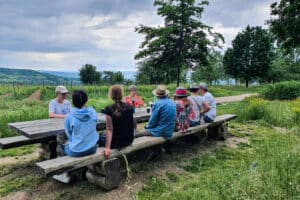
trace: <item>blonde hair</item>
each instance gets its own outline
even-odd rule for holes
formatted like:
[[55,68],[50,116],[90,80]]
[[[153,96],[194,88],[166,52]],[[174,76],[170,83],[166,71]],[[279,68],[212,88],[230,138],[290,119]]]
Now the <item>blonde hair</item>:
[[113,101],[118,102],[122,101],[123,95],[123,86],[121,85],[114,85],[112,86],[111,86],[109,90],[108,97],[112,99]]

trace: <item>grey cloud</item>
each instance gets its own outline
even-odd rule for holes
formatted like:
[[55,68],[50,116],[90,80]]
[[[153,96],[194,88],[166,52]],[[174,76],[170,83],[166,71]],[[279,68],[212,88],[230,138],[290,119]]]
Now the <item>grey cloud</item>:
[[[107,67],[120,66],[127,66],[134,70],[134,55],[143,37],[134,33],[134,26],[139,25],[135,23],[148,24],[160,24],[160,18],[152,15],[156,9],[153,5],[154,0],[0,0],[0,51],[5,52],[0,55],[0,65],[3,64],[23,66],[38,65],[58,66],[62,65],[67,66],[80,66],[85,62]],[[244,0],[211,0],[209,6],[205,8],[203,20],[210,25],[214,26],[218,25],[218,29],[224,32],[226,37],[226,43],[225,47],[229,46],[230,41],[239,30],[247,25],[262,25],[265,19],[268,15],[263,8],[271,4],[275,0],[254,0],[250,1]],[[141,16],[135,16],[136,13],[146,13]],[[100,17],[108,17],[104,20],[96,20]],[[49,54],[60,54],[56,57],[49,56]]]

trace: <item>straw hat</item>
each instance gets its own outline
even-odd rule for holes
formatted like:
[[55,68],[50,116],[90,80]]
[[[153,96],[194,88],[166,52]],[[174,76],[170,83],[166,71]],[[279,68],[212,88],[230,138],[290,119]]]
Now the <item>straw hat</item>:
[[59,93],[64,94],[69,93],[69,92],[65,86],[57,86],[55,90],[55,93]]
[[167,90],[165,86],[160,85],[159,87],[158,85],[156,89],[152,91],[152,94],[155,96],[167,96],[169,94],[169,90]]

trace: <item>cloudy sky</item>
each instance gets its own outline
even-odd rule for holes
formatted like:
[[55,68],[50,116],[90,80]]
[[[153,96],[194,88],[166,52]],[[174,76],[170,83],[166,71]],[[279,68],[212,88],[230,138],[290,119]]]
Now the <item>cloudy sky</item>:
[[[138,50],[139,45],[144,37],[134,32],[135,27],[141,24],[152,26],[156,26],[162,24],[162,19],[156,15],[156,10],[153,6],[153,0],[32,0],[0,0],[0,67],[6,67],[27,68],[31,69],[42,70],[76,71],[81,66],[86,63],[94,64],[101,70],[114,70],[131,71],[136,69],[135,64],[134,55]],[[269,18],[270,8],[270,4],[277,0],[210,0],[210,5],[205,9],[203,19],[207,24],[213,26],[215,31],[223,34],[226,40],[223,49],[227,48],[236,34],[248,25],[252,26],[257,25],[264,26],[265,20]]]

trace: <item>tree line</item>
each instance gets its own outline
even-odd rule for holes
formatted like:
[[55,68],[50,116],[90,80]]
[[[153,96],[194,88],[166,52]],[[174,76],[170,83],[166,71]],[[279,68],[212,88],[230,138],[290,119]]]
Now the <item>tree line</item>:
[[138,72],[136,77],[136,81],[143,84],[174,83],[178,84],[186,81],[186,74],[191,71],[193,81],[205,80],[209,83],[221,79],[225,79],[232,78],[246,83],[247,88],[251,81],[270,82],[275,82],[285,80],[300,80],[300,33],[300,0],[282,0],[271,5],[271,19],[266,21],[269,26],[269,30],[258,26],[252,27],[248,25],[242,32],[238,33],[232,43],[232,47],[227,49],[225,53],[215,50],[221,47],[224,40],[223,36],[219,33],[213,32],[213,27],[203,23],[201,20],[204,7],[209,5],[208,1],[199,2],[194,0],[155,0],[153,5],[157,7],[157,14],[164,18],[164,26],[154,27],[150,27],[141,25],[135,30],[146,37],[141,44],[140,51],[134,56],[138,63]]
[[86,64],[82,66],[82,67],[79,71],[80,79],[83,83],[88,85],[97,84],[105,84],[109,85],[114,84],[130,84],[132,81],[124,78],[124,74],[120,71],[115,71],[117,72],[111,71],[97,71],[97,67],[91,64]]
[[[266,82],[276,82],[286,80],[300,80],[300,0],[281,0],[270,5],[271,9],[271,19],[267,20],[268,30],[258,26],[252,27],[249,25],[242,31],[238,33],[232,42],[232,47],[228,48],[225,52],[220,51],[224,42],[224,37],[219,33],[213,31],[213,27],[203,23],[202,17],[205,7],[209,5],[209,1],[183,0],[155,0],[154,5],[157,9],[157,14],[163,18],[164,22],[164,26],[153,27],[141,25],[137,27],[135,31],[145,36],[144,41],[141,43],[139,52],[134,57],[137,61],[138,72],[135,80],[137,84],[165,84],[174,83],[179,84],[187,81],[187,74],[191,72],[191,78],[193,82],[204,81],[211,83],[221,79],[234,79],[238,82],[244,82],[248,88],[249,83],[253,81]],[[121,72],[106,71],[97,72],[96,67],[87,63],[80,70],[81,81],[86,84],[101,83],[107,84],[124,83],[129,83],[130,81],[125,79]]]

